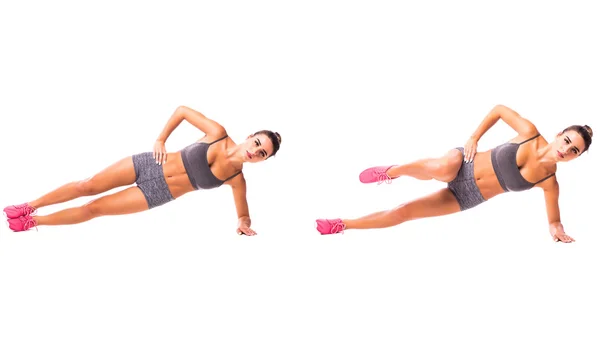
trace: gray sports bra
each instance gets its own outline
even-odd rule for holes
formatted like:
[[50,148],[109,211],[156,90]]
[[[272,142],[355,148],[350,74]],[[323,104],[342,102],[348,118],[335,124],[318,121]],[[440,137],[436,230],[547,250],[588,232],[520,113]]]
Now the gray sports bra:
[[493,149],[491,153],[492,165],[499,182],[505,192],[514,191],[524,191],[530,189],[539,183],[553,176],[554,173],[534,183],[529,182],[521,175],[520,170],[517,164],[517,160],[516,156],[519,146],[527,142],[541,136],[539,134],[520,143],[505,143],[500,145]]
[[181,150],[182,160],[188,176],[192,185],[196,189],[209,189],[216,188],[241,173],[241,170],[223,181],[219,179],[212,173],[207,156],[209,146],[228,137],[227,135],[210,143],[197,142],[189,145]]

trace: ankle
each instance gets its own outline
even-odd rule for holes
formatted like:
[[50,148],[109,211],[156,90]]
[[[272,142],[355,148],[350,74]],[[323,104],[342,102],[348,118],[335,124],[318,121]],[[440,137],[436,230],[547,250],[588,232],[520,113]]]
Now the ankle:
[[392,165],[386,172],[386,174],[391,178],[397,178],[402,175],[401,173],[400,166],[398,165]]

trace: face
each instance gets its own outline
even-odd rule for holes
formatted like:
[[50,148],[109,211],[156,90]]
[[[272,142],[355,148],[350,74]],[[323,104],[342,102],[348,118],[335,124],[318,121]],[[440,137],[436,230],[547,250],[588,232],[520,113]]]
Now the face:
[[244,157],[246,162],[258,162],[266,160],[273,152],[273,145],[270,138],[263,134],[259,134],[254,136],[249,136],[242,147],[242,151],[244,152]]
[[563,133],[557,135],[552,147],[556,157],[557,161],[561,161],[565,162],[577,158],[582,152],[585,148],[585,143],[582,137],[575,131],[570,130]]

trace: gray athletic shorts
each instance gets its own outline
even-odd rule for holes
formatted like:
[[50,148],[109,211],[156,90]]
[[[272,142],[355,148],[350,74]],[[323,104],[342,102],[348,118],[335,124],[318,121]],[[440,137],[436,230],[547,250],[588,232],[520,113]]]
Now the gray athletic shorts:
[[163,173],[163,166],[157,164],[152,152],[144,152],[132,156],[136,178],[136,183],[144,195],[148,204],[149,209],[160,206],[173,200],[174,199],[170,192]]
[[[448,183],[448,187],[458,201],[461,211],[464,211],[474,207],[486,201],[483,197],[475,181],[474,172],[474,162],[466,163],[463,161],[458,173],[454,179]],[[456,149],[460,150],[464,157],[464,147],[459,147]]]

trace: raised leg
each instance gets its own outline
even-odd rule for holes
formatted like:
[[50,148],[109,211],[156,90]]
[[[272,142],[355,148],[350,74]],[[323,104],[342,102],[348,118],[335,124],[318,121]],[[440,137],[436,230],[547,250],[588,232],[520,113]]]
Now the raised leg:
[[29,202],[29,205],[37,209],[38,208],[54,204],[65,202],[79,197],[99,194],[117,187],[134,184],[136,177],[131,155],[130,156],[120,160],[88,179],[68,183],[48,193],[33,201]]
[[96,199],[80,207],[70,208],[45,216],[34,216],[33,218],[38,225],[60,225],[75,224],[87,221],[100,216],[129,214],[143,211],[149,209],[144,195],[138,187],[133,186],[119,192]]
[[391,178],[396,178],[404,175],[413,177],[422,180],[429,180],[433,179],[445,182],[449,182],[455,178],[463,162],[463,156],[460,150],[456,149],[452,149],[442,157],[438,158],[421,159],[404,165],[394,165],[387,170],[387,175]]

